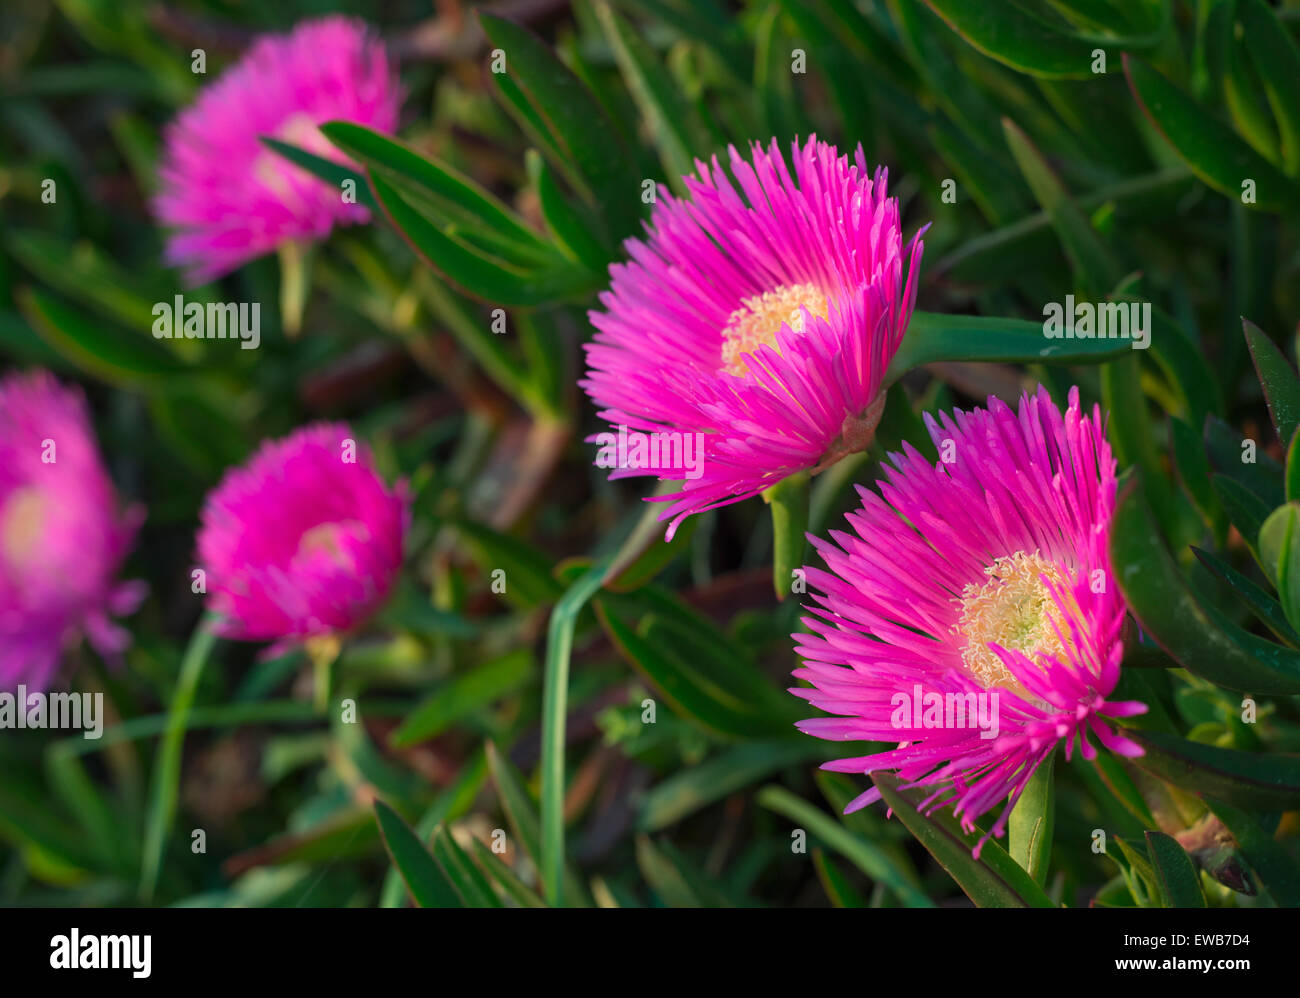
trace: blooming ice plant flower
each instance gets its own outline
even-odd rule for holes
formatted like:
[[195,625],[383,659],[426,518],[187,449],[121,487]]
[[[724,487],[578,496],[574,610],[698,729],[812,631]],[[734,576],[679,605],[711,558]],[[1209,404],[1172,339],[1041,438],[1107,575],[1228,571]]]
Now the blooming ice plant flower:
[[656,498],[669,503],[661,518],[670,520],[669,537],[684,517],[758,494],[793,473],[820,469],[869,443],[883,407],[882,379],[911,318],[922,241],[903,242],[897,201],[887,196],[887,172],[869,173],[861,146],[851,159],[814,138],[792,147],[793,173],[775,143],[753,147],[749,161],[730,149],[731,181],[716,160],[697,164],[698,177],[685,177],[689,200],[659,194],[645,240],[628,240],[629,262],[611,266],[611,286],[590,318],[597,331],[587,347],[588,374],[581,384],[613,427],[650,435],[704,441],[704,459],[688,469],[665,460],[618,468],[610,477],[651,474],[683,482],[681,491]]
[[[807,569],[814,614],[803,619],[810,632],[794,635],[803,664],[793,675],[813,685],[790,691],[836,717],[805,720],[800,729],[824,739],[895,742],[897,748],[829,763],[822,768],[843,772],[897,771],[905,786],[930,787],[927,808],[951,804],[968,833],[980,817],[1004,799],[1013,805],[1033,773],[1063,741],[1068,758],[1076,742],[1086,759],[1097,753],[1088,736],[1122,756],[1140,755],[1140,747],[1111,728],[1106,720],[1143,713],[1142,703],[1109,701],[1119,676],[1126,607],[1112,577],[1107,544],[1116,495],[1115,465],[1098,408],[1085,415],[1073,388],[1063,415],[1042,387],[1021,399],[1018,412],[993,397],[987,407],[926,420],[942,459],[934,465],[909,445],[887,470],[878,495],[861,487],[862,508],[847,515],[852,532],[832,531],[832,541],[811,538],[829,570]],[[998,715],[991,725],[970,723],[970,714],[991,702]],[[874,787],[849,804],[849,812],[880,798]],[[941,704],[965,714],[964,723],[930,706]],[[1006,807],[991,831],[1000,836],[1012,809]]]
[[310,175],[263,145],[259,138],[269,136],[339,163],[349,163],[322,135],[317,126],[329,120],[347,120],[385,133],[394,131],[403,94],[383,46],[360,21],[336,16],[300,23],[290,34],[262,37],[168,126],[153,211],[161,223],[173,230],[165,247],[167,263],[185,268],[190,281],[197,284],[220,276],[286,242],[324,238],[335,223],[362,223],[369,217],[365,207],[345,202],[341,190]]
[[45,371],[9,375],[0,381],[0,689],[12,689],[21,682],[35,692],[49,687],[64,650],[84,635],[99,653],[114,657],[127,647],[130,636],[110,619],[134,612],[145,593],[142,583],[117,581],[118,573],[144,515],[141,506],[120,510],[117,493],[98,452],[86,403],[80,389],[64,387]]
[[343,424],[318,424],[300,430],[283,439],[266,442],[245,466],[230,470],[204,503],[197,545],[220,635],[236,639],[290,643],[340,635],[362,624],[387,598],[401,565],[403,539],[409,520],[409,501],[404,485],[389,489],[374,468],[370,454]]

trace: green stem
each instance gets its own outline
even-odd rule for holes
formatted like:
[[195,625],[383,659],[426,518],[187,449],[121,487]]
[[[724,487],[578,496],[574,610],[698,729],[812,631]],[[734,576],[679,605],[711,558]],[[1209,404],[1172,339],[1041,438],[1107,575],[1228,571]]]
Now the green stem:
[[203,668],[217,640],[212,617],[205,614],[195,630],[182,660],[165,731],[155,766],[151,790],[139,887],[139,899],[146,904],[152,901],[160,870],[165,843],[175,817],[179,789],[182,747],[189,717]]
[[565,749],[569,666],[577,617],[584,606],[601,587],[612,559],[604,558],[594,563],[573,584],[557,604],[550,618],[545,669],[542,727],[541,862],[544,893],[548,904],[556,908],[562,904],[565,855],[564,800],[565,794]]
[[280,295],[279,299],[282,325],[287,338],[296,338],[302,327],[302,320],[310,283],[310,249],[301,243],[292,240],[281,244],[278,251],[280,267]]
[[764,500],[771,508],[774,544],[773,565],[773,582],[777,600],[784,600],[792,590],[793,572],[803,564],[806,547],[805,533],[808,525],[810,502],[810,476],[805,471],[783,479],[762,493]]

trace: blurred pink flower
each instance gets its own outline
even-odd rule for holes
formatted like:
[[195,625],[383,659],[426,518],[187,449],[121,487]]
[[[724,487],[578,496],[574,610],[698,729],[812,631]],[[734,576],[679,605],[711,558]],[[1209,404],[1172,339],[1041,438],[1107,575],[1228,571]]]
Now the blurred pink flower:
[[660,192],[645,239],[626,242],[631,261],[611,266],[611,286],[590,318],[597,331],[587,349],[588,374],[581,383],[608,422],[637,434],[678,433],[703,446],[703,457],[688,475],[674,458],[649,467],[635,458],[618,466],[610,477],[651,474],[683,483],[681,491],[655,499],[669,503],[661,518],[671,520],[669,536],[686,516],[753,496],[794,473],[823,467],[868,444],[880,416],[882,379],[910,321],[922,246],[919,234],[904,246],[897,201],[887,197],[887,171],[869,174],[861,146],[851,159],[812,137],[802,146],[792,144],[793,176],[774,139],[767,149],[754,145],[750,164],[732,147],[729,164],[739,192],[718,163],[697,163],[698,178],[684,178],[691,197],[681,201]]
[[10,689],[22,682],[34,692],[48,688],[64,651],[84,635],[99,653],[113,658],[129,645],[129,634],[110,620],[133,612],[144,597],[144,584],[115,579],[144,515],[140,506],[121,512],[116,491],[98,451],[86,402],[80,389],[64,387],[45,371],[6,376],[0,383],[0,688]]
[[[994,397],[985,408],[926,420],[942,459],[933,465],[911,446],[892,458],[879,494],[859,487],[863,507],[846,517],[854,533],[831,531],[833,542],[811,538],[830,570],[806,569],[815,604],[795,642],[804,664],[793,673],[813,686],[790,691],[836,717],[803,721],[800,729],[824,739],[889,742],[897,748],[825,764],[825,769],[853,774],[895,769],[905,785],[932,788],[926,807],[953,806],[966,831],[1000,801],[1015,802],[1032,774],[1063,741],[1067,759],[1075,744],[1088,760],[1097,753],[1088,736],[1122,756],[1140,755],[1140,748],[1107,725],[1106,719],[1144,713],[1144,703],[1107,701],[1119,678],[1126,607],[1111,572],[1107,545],[1116,496],[1115,464],[1098,409],[1083,415],[1075,388],[1063,415],[1042,387],[1021,399],[1018,413]],[[874,787],[848,805],[849,812],[881,797]],[[1007,806],[991,830],[1000,836],[1012,809]]]
[[409,520],[409,503],[404,484],[390,490],[378,475],[369,452],[343,424],[315,424],[279,440],[266,442],[245,466],[230,470],[205,502],[196,546],[220,635],[241,640],[295,641],[344,633],[361,624],[386,600],[401,567],[404,534]]
[[390,134],[396,126],[403,93],[381,42],[358,20],[333,16],[298,24],[290,34],[260,37],[240,61],[207,86],[167,129],[154,211],[159,221],[170,230],[165,256],[170,265],[183,267],[192,284],[214,279],[291,240],[313,240],[325,237],[335,223],[359,223],[369,219],[365,207],[344,202],[341,190],[309,175],[260,143],[266,135],[342,164],[350,162],[322,136],[317,126],[329,120],[348,120]]

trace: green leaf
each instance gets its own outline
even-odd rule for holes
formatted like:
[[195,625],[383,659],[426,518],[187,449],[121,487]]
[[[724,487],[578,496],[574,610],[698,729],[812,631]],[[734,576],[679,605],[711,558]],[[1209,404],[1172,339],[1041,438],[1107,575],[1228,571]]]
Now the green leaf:
[[632,159],[605,112],[583,83],[555,57],[550,47],[532,33],[509,20],[479,10],[479,20],[492,45],[505,53],[506,73],[493,75],[493,82],[524,128],[534,134],[555,165],[583,190],[594,208],[608,220],[609,235],[617,240],[633,233],[641,216],[640,179]]
[[494,530],[476,521],[467,519],[455,521],[455,528],[470,550],[476,562],[485,573],[498,569],[504,572],[505,591],[502,595],[512,604],[522,609],[529,609],[558,600],[564,591],[563,586],[556,581],[551,571],[551,562],[542,552],[520,539]]
[[630,627],[607,601],[598,603],[598,614],[610,637],[625,659],[651,683],[674,711],[711,734],[739,740],[785,735],[793,739],[797,737],[793,700],[787,710],[768,706],[766,696],[758,700],[747,691],[752,684],[738,685],[729,673],[728,664],[719,658],[701,656],[699,645],[694,655],[683,654],[688,647],[686,634],[663,617],[652,613],[643,617],[636,628]]
[[456,842],[445,825],[439,825],[434,832],[432,846],[433,857],[465,907],[474,908],[499,908],[504,907],[483,872],[470,859]]
[[1133,764],[1175,787],[1203,797],[1221,801],[1250,812],[1284,811],[1300,807],[1300,755],[1275,753],[1265,754],[1223,748],[1187,740],[1161,732],[1125,728],[1124,734],[1144,748],[1144,755],[1134,758]]
[[871,777],[891,810],[978,907],[1022,907],[1051,908],[1056,906],[1033,880],[996,842],[986,841],[981,848],[979,860],[972,855],[980,834],[966,835],[950,814],[942,812],[921,813],[918,804],[925,794],[900,790],[898,778],[884,772],[874,772]]
[[908,907],[934,907],[929,898],[900,875],[892,860],[875,843],[855,835],[842,824],[821,810],[779,786],[767,786],[754,797],[758,804],[786,817],[853,863],[875,882],[883,884]]
[[1300,528],[1300,503],[1288,503],[1273,512],[1264,523],[1259,532],[1258,549],[1261,562],[1277,588],[1280,604],[1289,621],[1294,625],[1300,618]]
[[1159,831],[1148,830],[1145,834],[1149,853],[1165,907],[1192,908],[1202,908],[1207,906],[1196,867],[1181,845],[1171,836]]
[[1053,834],[1055,805],[1053,776],[1054,754],[1040,764],[1026,785],[1015,805],[1008,822],[1008,832],[1011,857],[1041,886],[1046,882]]
[[1169,417],[1169,432],[1172,457],[1178,479],[1204,521],[1219,541],[1223,540],[1226,529],[1226,518],[1211,483],[1211,470],[1202,439],[1190,425],[1175,417]]
[[1016,70],[1049,79],[1085,79],[1091,77],[1094,44],[1059,29],[1012,4],[991,4],[978,0],[926,0],[948,25],[976,49]]
[[639,836],[636,841],[636,857],[638,865],[646,880],[666,906],[676,908],[733,907],[732,901],[725,894],[706,882],[700,873],[688,867],[666,842],[661,849],[656,847],[647,836]]
[[592,230],[587,216],[575,208],[560,190],[549,167],[536,149],[528,149],[525,155],[526,169],[537,195],[543,217],[562,251],[571,259],[594,272],[603,273],[614,256],[603,243],[601,233]]
[[812,855],[818,878],[833,906],[839,908],[866,908],[870,906],[830,857],[821,849],[814,849]]
[[545,902],[532,890],[526,886],[502,860],[477,839],[473,839],[472,844],[475,856],[486,874],[521,908],[546,908]]
[[1067,323],[1060,338],[1046,337],[1043,323],[1016,319],[930,313],[915,311],[899,350],[890,365],[884,384],[891,385],[907,371],[928,364],[950,361],[974,361],[1007,363],[1096,364],[1132,353],[1129,341],[1116,339],[1072,338],[1073,326]]
[[596,0],[595,12],[616,59],[621,73],[647,125],[671,184],[678,195],[687,194],[680,178],[694,172],[694,154],[703,152],[707,146],[707,130],[699,120],[696,110],[686,99],[673,79],[658,61],[653,51],[632,27],[603,0]]
[[32,289],[21,289],[17,296],[18,303],[28,321],[45,342],[86,373],[114,385],[158,387],[166,380],[184,371],[182,365],[151,338],[140,335],[127,335],[99,321],[86,319],[82,314],[43,292]]
[[375,816],[386,847],[394,867],[399,871],[415,904],[423,908],[460,908],[465,905],[438,864],[410,828],[394,810],[382,800],[376,799],[374,803]]
[[1278,127],[1284,171],[1293,176],[1300,172],[1300,52],[1287,29],[1272,9],[1259,0],[1237,0],[1236,12],[1243,31],[1242,40],[1254,63]]
[[351,168],[297,147],[268,136],[260,136],[260,142],[288,161],[340,191],[346,181],[352,181],[358,203],[373,210],[378,207],[364,176]]
[[597,287],[600,279],[585,269],[557,257],[557,263],[525,270],[485,256],[452,237],[453,230],[440,228],[420,213],[389,183],[372,171],[369,176],[376,198],[389,221],[423,260],[464,292],[483,301],[502,306],[551,304],[558,301],[584,297]]
[[156,759],[152,776],[138,893],[141,901],[147,904],[152,900],[162,866],[167,839],[174,823],[180,791],[181,761],[184,738],[204,666],[217,641],[214,618],[205,614],[195,628],[181,662],[168,712],[167,726]]
[[1109,292],[1119,280],[1120,270],[1091,224],[1071,199],[1068,193],[1037,149],[1019,127],[1009,119],[1003,118],[1002,124],[1008,145],[1036,199],[1051,220],[1072,267],[1079,289],[1089,296],[1097,298]]
[[439,217],[445,219],[447,234],[460,233],[487,249],[514,254],[520,261],[546,263],[553,260],[555,252],[507,206],[480,185],[432,157],[420,154],[393,139],[360,125],[344,121],[322,124],[320,131],[337,147],[396,184],[406,183],[410,190],[430,202]]
[[1253,323],[1243,319],[1243,327],[1253,361],[1266,399],[1271,420],[1284,448],[1288,448],[1300,417],[1300,380],[1280,349]]
[[1206,184],[1239,203],[1243,195],[1243,181],[1252,180],[1255,186],[1254,207],[1266,210],[1293,209],[1300,201],[1300,188],[1226,126],[1205,111],[1179,88],[1150,66],[1126,53],[1124,57],[1125,71],[1135,98],[1152,122],[1177,153]]
[[1145,632],[1185,669],[1226,688],[1250,693],[1300,693],[1300,654],[1269,642],[1234,625],[1212,607],[1203,605],[1193,594],[1161,539],[1159,529],[1133,478],[1123,487],[1111,525],[1110,553],[1116,580],[1129,606]]
[[[1257,543],[1260,530],[1270,514],[1271,508],[1256,495],[1238,481],[1223,474],[1211,474],[1209,482],[1231,525],[1238,530],[1252,554],[1259,558]],[[1266,569],[1266,573],[1272,579],[1273,569]]]
[[822,758],[826,755],[825,747],[814,739],[752,740],[727,748],[701,763],[682,769],[653,787],[642,797],[637,825],[640,831],[654,832],[677,822],[722,798],[734,793],[784,767]]
[[389,737],[389,744],[396,748],[403,748],[438,735],[460,720],[524,686],[534,673],[534,662],[530,649],[520,648],[462,675],[456,677],[413,711]]
[[1191,549],[1201,563],[1230,586],[1235,594],[1278,638],[1294,647],[1300,647],[1300,634],[1293,629],[1279,604],[1261,587],[1218,557],[1193,545]]
[[1284,484],[1285,497],[1288,502],[1300,501],[1300,434],[1294,434],[1287,454]]

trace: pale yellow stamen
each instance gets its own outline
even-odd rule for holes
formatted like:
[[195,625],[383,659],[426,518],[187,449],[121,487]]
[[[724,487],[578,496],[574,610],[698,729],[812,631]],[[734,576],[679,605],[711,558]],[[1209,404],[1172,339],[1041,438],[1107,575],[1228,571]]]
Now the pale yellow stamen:
[[16,489],[0,509],[0,551],[6,564],[17,569],[29,566],[35,561],[39,553],[46,508],[48,500],[38,488],[28,486]]
[[805,307],[814,317],[827,318],[830,304],[823,292],[813,284],[783,285],[763,294],[743,299],[741,306],[731,314],[723,331],[722,368],[730,373],[740,376],[747,371],[749,357],[763,345],[775,345],[777,335],[784,324],[801,333],[805,325]]
[[[1061,567],[1035,553],[1022,552],[999,558],[984,571],[988,579],[982,584],[970,583],[962,591],[959,623],[954,630],[966,640],[961,653],[967,668],[984,687],[1019,687],[1019,683],[987,643],[994,642],[1009,650],[1019,650],[1035,661],[1041,655],[1066,659],[1070,632],[1067,618],[1043,580],[1044,575],[1062,593],[1068,609],[1077,614],[1078,609],[1069,590],[1069,579]],[[1058,631],[1067,638],[1065,644],[1058,635]]]
[[325,522],[308,529],[301,536],[298,547],[298,556],[306,558],[320,551],[338,560],[342,554],[340,535],[350,528],[359,526],[358,521],[348,520],[340,522]]

